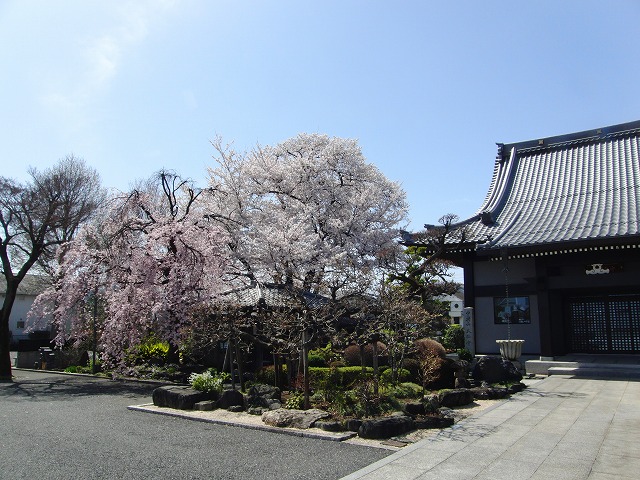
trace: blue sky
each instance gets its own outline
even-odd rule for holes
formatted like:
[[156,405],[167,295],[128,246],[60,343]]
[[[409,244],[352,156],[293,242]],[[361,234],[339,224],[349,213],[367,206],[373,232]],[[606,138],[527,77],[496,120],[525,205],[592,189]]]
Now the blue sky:
[[411,209],[411,228],[416,229],[450,212],[467,218],[480,206],[490,182],[497,142],[513,142],[584,130],[640,119],[640,2],[633,0],[460,1],[456,2],[345,0],[334,1],[98,0],[3,0],[0,4],[0,175],[24,179],[28,165],[43,168],[72,152],[99,170],[105,186],[123,189],[163,167],[172,168],[203,186],[214,152],[209,142],[217,135],[241,150],[279,142],[304,131],[358,139],[366,157],[406,190]]

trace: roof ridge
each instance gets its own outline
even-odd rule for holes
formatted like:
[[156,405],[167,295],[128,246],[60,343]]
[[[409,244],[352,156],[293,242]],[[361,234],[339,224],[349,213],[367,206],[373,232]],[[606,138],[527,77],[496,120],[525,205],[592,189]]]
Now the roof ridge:
[[595,142],[610,138],[616,138],[622,136],[630,136],[640,132],[640,121],[635,121],[573,133],[565,134],[525,141],[503,144],[503,152],[515,147],[521,153],[529,153],[533,151],[545,150],[564,147],[568,145]]

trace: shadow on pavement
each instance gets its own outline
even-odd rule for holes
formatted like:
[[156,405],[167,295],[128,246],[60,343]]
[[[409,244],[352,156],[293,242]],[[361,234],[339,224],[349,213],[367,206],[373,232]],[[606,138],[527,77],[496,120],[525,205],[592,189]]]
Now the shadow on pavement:
[[64,375],[44,373],[24,372],[14,372],[14,382],[0,384],[0,399],[15,400],[43,400],[48,401],[72,397],[110,395],[117,395],[129,397],[151,396],[152,392],[158,385],[128,381]]

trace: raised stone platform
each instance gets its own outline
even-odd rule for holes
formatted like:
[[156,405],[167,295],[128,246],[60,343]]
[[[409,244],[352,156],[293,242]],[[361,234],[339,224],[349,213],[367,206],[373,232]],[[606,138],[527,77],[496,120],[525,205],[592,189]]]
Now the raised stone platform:
[[606,377],[619,378],[640,378],[640,355],[585,355],[573,354],[552,359],[534,360],[529,360],[525,362],[526,374],[549,375],[570,375],[578,377],[597,377],[602,378]]

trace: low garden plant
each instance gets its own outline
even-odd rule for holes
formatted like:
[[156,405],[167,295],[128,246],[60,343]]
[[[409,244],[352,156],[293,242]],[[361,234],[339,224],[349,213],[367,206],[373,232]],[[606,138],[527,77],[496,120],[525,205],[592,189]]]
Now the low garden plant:
[[190,375],[188,380],[193,389],[207,393],[221,393],[223,389],[224,383],[230,380],[229,374],[225,372],[218,373],[216,370],[211,368],[202,373],[194,373]]

